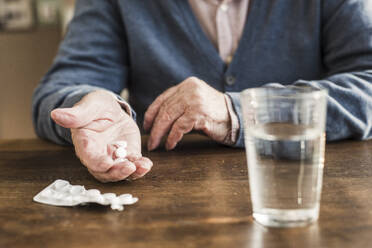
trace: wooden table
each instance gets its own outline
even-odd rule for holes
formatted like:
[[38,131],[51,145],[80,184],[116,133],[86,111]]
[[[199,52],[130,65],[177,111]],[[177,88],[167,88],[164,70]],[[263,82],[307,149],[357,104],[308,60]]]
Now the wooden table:
[[[97,247],[101,248],[120,247],[314,247],[372,247],[372,141],[363,142],[347,141],[327,145],[322,199],[319,221],[307,227],[288,229],[265,228],[252,220],[245,154],[243,149],[233,149],[218,145],[198,135],[188,135],[175,151],[167,152],[162,149],[144,155],[151,158],[155,165],[150,173],[143,179],[133,182],[125,181],[117,183],[103,184],[93,179],[75,156],[72,147],[61,147],[39,140],[0,141],[0,247]],[[123,212],[113,211],[108,207],[93,205],[72,208],[47,206],[33,202],[32,197],[45,187],[58,178],[69,180],[73,184],[85,185],[87,189],[96,188],[104,192],[131,193],[141,199],[135,205],[129,206]]]

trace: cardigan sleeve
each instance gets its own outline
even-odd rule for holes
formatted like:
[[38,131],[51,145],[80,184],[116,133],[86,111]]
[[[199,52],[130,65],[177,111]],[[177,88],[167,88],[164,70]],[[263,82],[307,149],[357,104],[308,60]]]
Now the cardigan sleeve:
[[[371,2],[366,0],[345,1],[337,1],[324,1],[322,25],[322,31],[323,63],[327,73],[322,79],[309,81],[299,80],[293,83],[295,85],[301,85],[328,89],[326,136],[328,141],[350,138],[363,140],[372,138],[372,6]],[[240,147],[244,147],[244,136],[241,106],[239,93],[235,92],[227,92],[231,98],[239,120],[240,128],[238,139],[235,146]]]
[[[51,68],[41,81],[41,82],[34,92],[32,103],[32,113],[34,128],[38,136],[52,141],[59,144],[67,144],[71,143],[71,138],[70,131],[55,124],[50,117],[50,112],[54,109],[60,107],[71,107],[83,97],[90,92],[100,89],[104,89],[114,93],[119,97],[121,90],[127,86],[128,71],[128,65],[126,39],[125,33],[116,1],[110,0],[101,1],[91,0],[78,0],[76,4],[76,10],[65,37],[61,44],[57,55]],[[131,116],[135,116],[134,111]]]

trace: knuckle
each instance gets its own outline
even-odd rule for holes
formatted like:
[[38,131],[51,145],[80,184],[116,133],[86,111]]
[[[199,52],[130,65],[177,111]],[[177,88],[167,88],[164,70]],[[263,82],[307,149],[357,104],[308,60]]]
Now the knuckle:
[[[199,118],[197,112],[195,111],[193,107],[189,107],[185,112],[184,117],[183,115],[182,122],[185,123],[195,123]],[[181,123],[181,120],[180,121]]]
[[194,76],[190,76],[192,77],[188,77],[186,80],[187,82],[192,83],[198,83],[196,82],[200,81],[200,79]]
[[170,109],[169,109],[165,106],[166,107],[162,108],[159,114],[160,114],[160,116],[159,120],[162,122],[166,122],[171,121],[172,117],[172,115]]
[[156,99],[154,103],[154,107],[156,107],[159,103],[164,101],[165,100],[165,96],[164,93],[160,95],[156,98]]
[[187,121],[177,121],[179,122],[175,123],[175,126],[174,131],[177,133],[182,132],[182,130],[186,130],[189,125]]
[[[199,91],[201,90],[196,89],[189,93],[187,100],[186,98],[185,100],[189,106],[197,107],[203,105],[203,103],[205,100],[203,94]],[[189,100],[192,99],[192,101]]]
[[197,88],[200,86],[201,82],[202,81],[198,78],[193,76],[191,77],[190,77],[185,80],[185,84],[188,86],[186,87]]

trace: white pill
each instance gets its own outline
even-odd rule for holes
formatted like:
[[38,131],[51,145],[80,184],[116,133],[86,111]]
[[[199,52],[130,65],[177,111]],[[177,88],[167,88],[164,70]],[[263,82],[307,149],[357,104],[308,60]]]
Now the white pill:
[[69,182],[64,180],[57,180],[54,185],[54,188],[57,189],[61,189],[69,185]]
[[57,191],[65,193],[70,192],[70,191],[72,187],[73,186],[69,184],[67,185],[66,185],[62,188],[58,189]]
[[70,190],[70,193],[73,195],[80,195],[84,193],[85,193],[86,190],[85,190],[84,186],[74,185],[76,186],[72,186]]
[[105,202],[105,200],[102,195],[98,195],[94,196],[90,196],[88,201],[91,202],[99,203],[100,204],[104,204]]
[[112,198],[110,202],[112,205],[120,205],[120,201],[119,201],[118,197],[114,197],[116,198]]
[[65,198],[65,194],[59,192],[55,192],[52,197],[55,199],[61,200],[61,199]]
[[127,152],[125,148],[123,147],[118,147],[120,148],[116,149],[115,153],[116,157],[121,158],[125,158],[127,156]]
[[84,200],[82,196],[80,195],[74,195],[72,196],[71,197],[73,202],[79,203],[80,204],[84,202]]
[[67,196],[64,198],[64,202],[68,203],[72,203],[73,201],[73,196]]
[[130,204],[133,204],[137,202],[138,202],[139,199],[137,197],[133,197],[132,199],[132,203]]
[[127,204],[132,204],[133,200],[133,198],[131,194],[123,194],[117,197],[117,198],[120,203],[120,204],[124,204],[129,205]]
[[102,195],[105,199],[111,202],[112,200],[116,198],[116,194],[114,193],[106,193]]
[[127,161],[129,160],[125,158],[118,158],[114,160],[114,164],[115,164]]
[[123,206],[123,204],[121,204],[119,199],[120,198],[116,197],[112,199],[110,203],[111,203],[111,208],[113,209],[120,210],[120,211],[124,209]]
[[122,147],[126,148],[127,146],[127,142],[125,141],[116,141],[114,144],[114,146],[118,147]]
[[124,206],[122,205],[115,204],[111,204],[111,209],[115,210],[122,211],[124,210]]
[[[90,202],[91,198],[86,195],[76,195],[77,198],[78,196],[80,200],[80,204],[82,202]],[[75,197],[74,195],[73,197]]]
[[51,197],[52,196],[54,192],[50,189],[48,188],[49,189],[45,189],[45,190],[41,192],[41,196],[46,197]]
[[119,199],[123,199],[132,198],[132,195],[127,193],[128,194],[122,194],[118,196]]
[[86,195],[89,197],[96,197],[101,195],[100,191],[96,189],[90,189],[86,191]]

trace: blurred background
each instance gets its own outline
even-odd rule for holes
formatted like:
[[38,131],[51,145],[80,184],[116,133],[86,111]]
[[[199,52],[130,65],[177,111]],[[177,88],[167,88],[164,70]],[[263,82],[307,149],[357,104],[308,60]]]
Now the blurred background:
[[56,54],[59,45],[67,26],[73,15],[75,0],[0,0],[0,101],[0,139],[14,139],[31,138],[36,137],[33,130],[31,115],[31,102],[33,90],[37,85],[50,66]]

